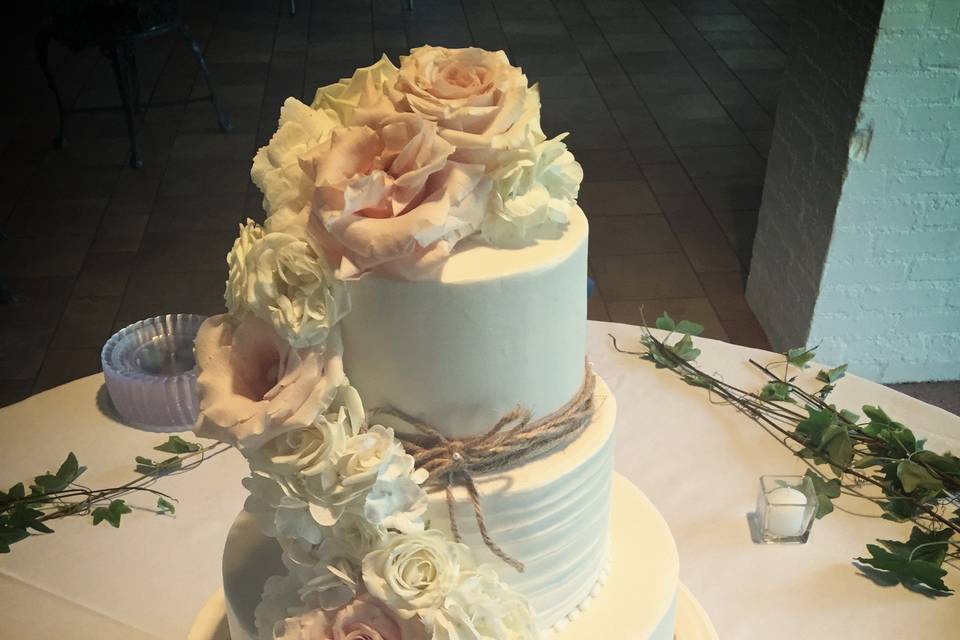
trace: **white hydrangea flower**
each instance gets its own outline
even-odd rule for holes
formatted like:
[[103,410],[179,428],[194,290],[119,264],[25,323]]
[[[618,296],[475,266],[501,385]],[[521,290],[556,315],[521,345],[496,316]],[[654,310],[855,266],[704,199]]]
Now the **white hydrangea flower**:
[[298,595],[299,583],[293,575],[282,576],[276,575],[268,578],[264,585],[260,601],[254,612],[254,617],[258,640],[273,640],[275,625],[289,616],[302,614],[306,609],[302,606]]
[[536,626],[532,609],[524,598],[500,581],[495,571],[489,565],[483,565],[474,571],[463,574],[460,583],[445,597],[442,607],[428,611],[424,617],[428,628],[432,630],[432,640],[531,640],[540,637]]
[[363,512],[366,520],[386,528],[406,533],[423,531],[423,517],[427,509],[427,494],[421,486],[427,479],[428,473],[423,469],[414,469],[414,459],[410,455],[393,456],[387,465],[382,467],[375,482],[366,499]]
[[473,570],[474,562],[470,550],[465,544],[452,542],[439,530],[428,530],[423,532],[408,534],[394,534],[388,537],[381,548],[368,554],[363,560],[362,567],[363,583],[372,595],[395,611],[401,618],[408,619],[442,605],[447,595],[459,584],[461,572]]
[[504,161],[493,173],[494,185],[491,204],[480,229],[485,237],[493,245],[508,245],[529,241],[545,225],[566,223],[571,207],[575,206],[583,171],[563,142],[565,134],[552,139],[544,140],[533,137],[523,147],[504,153]]
[[294,348],[303,348],[323,344],[331,329],[350,309],[349,295],[344,284],[336,278],[326,261],[305,239],[288,233],[268,232],[249,219],[240,229],[240,234],[228,256],[229,274],[225,296],[226,307],[233,314],[251,313],[268,323]]
[[280,484],[274,479],[259,473],[255,473],[243,479],[242,484],[250,493],[245,501],[244,510],[251,514],[261,532],[268,537],[278,537],[297,538],[318,545],[323,539],[323,528],[317,524],[310,513],[309,506],[306,502],[286,494]]

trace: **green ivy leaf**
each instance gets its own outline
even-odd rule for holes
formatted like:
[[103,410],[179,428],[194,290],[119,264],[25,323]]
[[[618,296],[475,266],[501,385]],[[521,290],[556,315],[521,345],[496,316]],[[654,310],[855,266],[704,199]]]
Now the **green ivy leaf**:
[[143,475],[163,475],[181,468],[182,463],[179,457],[174,456],[158,462],[142,456],[137,456],[135,460],[137,464],[135,468],[136,472]]
[[885,461],[880,458],[871,456],[866,456],[856,461],[853,468],[861,469],[884,464]]
[[790,389],[789,385],[783,382],[771,382],[764,385],[761,389],[759,396],[761,400],[770,401],[778,401],[791,402],[793,401],[790,395]]
[[878,545],[868,544],[867,549],[872,554],[870,558],[858,557],[856,561],[882,571],[886,572],[903,584],[911,585],[919,583],[937,591],[945,593],[952,593],[951,589],[941,580],[947,572],[936,564],[928,561],[915,559],[910,561],[899,555],[888,551]]
[[671,332],[675,330],[676,326],[673,320],[665,310],[662,315],[656,320],[656,328],[667,331]]
[[10,553],[10,545],[29,537],[29,533],[26,529],[7,525],[0,525],[0,553]]
[[954,531],[949,528],[929,532],[914,526],[911,532],[909,539],[905,542],[890,540],[877,540],[892,553],[909,560],[924,560],[941,567],[948,550],[947,542],[952,538]]
[[670,347],[671,351],[678,357],[686,361],[691,361],[696,359],[701,354],[700,350],[693,347],[692,339],[690,335],[684,335],[680,340]]
[[819,447],[822,441],[823,432],[836,421],[836,415],[833,411],[827,410],[819,410],[808,408],[808,417],[797,424],[796,430],[808,437],[811,444],[815,447]]
[[797,348],[789,350],[786,354],[787,362],[791,365],[798,368],[803,369],[807,368],[810,361],[814,358],[815,352],[815,348]]
[[832,512],[834,508],[831,501],[841,495],[841,484],[839,479],[835,478],[828,481],[824,480],[822,476],[812,470],[808,470],[805,475],[811,479],[816,493],[818,503],[815,517],[819,519]]
[[859,420],[859,416],[851,411],[843,409],[839,413],[840,417],[850,424],[857,424]]
[[918,489],[937,491],[943,489],[943,484],[941,480],[933,476],[925,467],[910,460],[902,460],[897,467],[897,475],[906,492],[911,494]]
[[40,520],[44,514],[42,511],[31,508],[25,504],[18,504],[7,513],[6,524],[18,529],[32,529],[40,533],[53,533],[53,531]]
[[817,380],[832,385],[845,376],[848,365],[844,364],[831,369],[819,371],[816,377]]
[[176,435],[169,437],[166,442],[158,446],[154,447],[154,450],[164,452],[176,454],[180,454],[198,451],[201,448],[199,444],[189,442]]
[[22,482],[18,483],[9,489],[7,493],[8,498],[12,501],[21,499],[25,497],[25,488]]
[[164,498],[165,497],[159,496],[157,503],[157,509],[162,513],[167,513],[171,515],[175,514],[176,510],[174,504]]
[[676,326],[675,330],[679,333],[692,336],[700,336],[704,330],[703,326],[694,322],[686,320],[681,320]]
[[821,446],[825,451],[829,464],[836,475],[840,476],[851,464],[854,456],[853,445],[846,427],[833,421],[823,432],[821,440]]
[[112,527],[119,528],[122,515],[131,513],[132,509],[121,499],[115,499],[106,507],[96,507],[91,513],[93,520],[93,524],[96,525],[103,521],[107,521]]

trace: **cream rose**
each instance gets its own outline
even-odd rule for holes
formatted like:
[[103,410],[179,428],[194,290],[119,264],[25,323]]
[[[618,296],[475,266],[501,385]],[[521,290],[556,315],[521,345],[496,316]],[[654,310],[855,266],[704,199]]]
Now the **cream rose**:
[[538,87],[527,88],[527,79],[520,69],[511,65],[503,51],[491,52],[476,48],[450,49],[441,47],[423,46],[412,50],[409,56],[402,57],[393,97],[401,111],[412,111],[438,123],[442,137],[456,147],[453,160],[485,164],[489,167],[496,163],[495,151],[519,146],[532,136],[542,135],[539,121],[540,105]]
[[251,171],[252,180],[264,195],[263,206],[268,215],[293,216],[309,203],[312,185],[299,166],[299,157],[308,149],[329,138],[330,132],[342,123],[336,113],[328,109],[313,109],[293,98],[288,98],[281,108],[278,129],[266,146],[259,149],[254,159]]
[[263,440],[282,429],[312,424],[328,407],[346,381],[341,360],[342,348],[338,328],[331,331],[325,345],[301,349],[292,348],[268,323],[250,314],[237,321],[226,315],[212,316],[201,325],[195,344],[199,374],[197,380],[200,402],[200,412],[194,430],[197,435],[236,444],[244,448],[254,448]]
[[396,113],[396,109],[387,97],[398,77],[398,70],[384,54],[374,65],[357,69],[350,78],[317,89],[311,108],[318,110],[335,113],[342,125],[376,122],[391,114]]
[[408,279],[420,277],[438,263],[460,239],[479,229],[490,188],[483,166],[450,161],[454,147],[437,135],[437,125],[413,114],[398,114],[377,127],[360,126],[337,129],[328,141],[314,148],[301,159],[301,165],[315,185],[309,232],[340,265],[338,276],[347,279],[372,270]]
[[575,206],[583,171],[562,141],[566,134],[504,153],[502,163],[493,173],[494,188],[491,197],[491,204],[480,228],[485,238],[493,245],[509,245],[527,242],[538,234],[546,225],[566,223],[571,208]]
[[474,571],[463,575],[460,584],[445,597],[442,607],[428,612],[425,620],[432,633],[432,640],[533,640],[539,637],[532,610],[524,598],[504,585],[491,567],[485,565]]
[[343,283],[335,278],[325,259],[316,253],[306,241],[288,233],[264,233],[262,228],[251,220],[240,227],[240,234],[228,256],[229,274],[225,298],[228,310],[235,315],[249,312],[270,323],[279,334],[294,348],[315,346],[324,342],[330,330],[350,309],[348,293]]
[[442,532],[435,530],[428,530],[420,533],[410,534],[396,534],[388,538],[382,548],[367,555],[363,560],[362,569],[363,582],[370,593],[406,620],[441,605],[449,592],[459,583],[461,571],[468,571],[473,568],[473,561],[469,548],[462,544],[448,541]]

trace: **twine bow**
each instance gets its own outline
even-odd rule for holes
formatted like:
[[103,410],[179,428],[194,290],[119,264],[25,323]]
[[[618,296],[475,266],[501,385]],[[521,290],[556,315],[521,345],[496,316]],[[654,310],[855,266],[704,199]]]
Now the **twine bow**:
[[468,493],[481,537],[492,553],[519,572],[524,572],[524,564],[508,555],[492,538],[487,529],[474,476],[512,468],[559,450],[575,440],[591,422],[594,412],[595,375],[587,363],[583,383],[574,397],[560,409],[535,421],[530,411],[518,406],[506,414],[488,431],[480,435],[457,439],[447,437],[436,429],[395,410],[379,410],[376,414],[393,416],[414,428],[418,433],[396,433],[397,437],[413,457],[417,466],[428,471],[428,486],[445,492],[452,535],[458,543],[462,540],[455,513],[454,486],[463,486]]

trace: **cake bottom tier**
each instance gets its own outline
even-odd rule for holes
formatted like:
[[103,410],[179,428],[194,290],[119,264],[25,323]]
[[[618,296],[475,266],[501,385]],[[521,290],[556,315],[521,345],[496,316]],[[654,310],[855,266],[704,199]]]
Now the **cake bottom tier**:
[[[549,637],[556,640],[593,640],[597,638],[617,638],[621,640],[670,640],[678,633],[677,640],[712,640],[715,636],[708,620],[698,608],[691,609],[690,598],[682,592],[678,577],[678,558],[674,541],[663,518],[641,491],[620,475],[614,475],[610,529],[611,564],[605,585],[568,617],[568,623],[555,626]],[[262,535],[248,514],[241,512],[228,535],[223,562],[225,608],[232,640],[255,640],[254,610],[259,602],[263,585],[268,577],[286,573],[280,561],[280,549],[275,540]],[[677,620],[686,610],[687,619]]]

